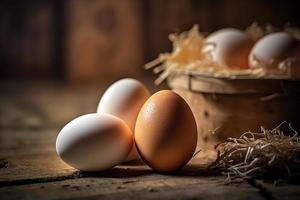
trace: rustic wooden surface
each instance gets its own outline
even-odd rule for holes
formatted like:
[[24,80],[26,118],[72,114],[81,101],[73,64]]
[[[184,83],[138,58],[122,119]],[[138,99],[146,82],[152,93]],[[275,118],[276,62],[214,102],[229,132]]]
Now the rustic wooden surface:
[[157,174],[141,162],[130,163],[118,166],[110,170],[96,173],[82,173],[64,164],[57,156],[55,152],[55,139],[59,131],[66,122],[79,115],[95,111],[98,99],[109,81],[102,84],[84,85],[69,85],[61,83],[45,83],[40,82],[22,83],[1,83],[0,88],[0,190],[0,199],[124,199],[300,199],[300,186],[295,184],[283,184],[278,186],[259,180],[251,180],[228,185],[224,185],[225,177],[217,173],[206,170],[206,165],[214,158],[214,154],[207,154],[201,152],[183,169],[171,174]]

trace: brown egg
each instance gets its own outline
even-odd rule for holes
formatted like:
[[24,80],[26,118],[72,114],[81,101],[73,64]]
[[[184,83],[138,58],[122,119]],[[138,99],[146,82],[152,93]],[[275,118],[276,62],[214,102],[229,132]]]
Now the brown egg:
[[197,144],[197,126],[192,111],[182,97],[170,90],[163,90],[154,94],[146,101],[138,115],[135,128],[135,140],[138,151],[145,163],[155,170],[161,172],[173,171],[185,165],[192,157]]
[[203,52],[211,55],[212,59],[218,63],[226,65],[231,68],[236,68],[243,69],[248,68],[248,55],[254,43],[250,36],[246,33],[237,29],[230,28],[226,28],[217,31],[211,34],[206,38],[205,43],[205,47],[203,48]]

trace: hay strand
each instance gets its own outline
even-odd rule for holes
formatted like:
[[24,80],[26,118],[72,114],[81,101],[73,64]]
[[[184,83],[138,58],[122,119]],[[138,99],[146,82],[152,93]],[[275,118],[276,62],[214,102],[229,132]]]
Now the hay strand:
[[262,127],[260,133],[246,132],[238,138],[229,138],[223,143],[219,144],[215,147],[218,152],[217,158],[210,168],[216,168],[228,173],[228,177],[231,179],[234,177],[245,178],[261,176],[275,172],[285,172],[287,178],[293,177],[293,172],[300,172],[300,164],[299,160],[300,156],[300,138],[297,131],[289,123],[288,125],[289,129],[294,133],[292,136],[284,134],[280,129],[287,122],[284,122],[272,130],[268,130]]

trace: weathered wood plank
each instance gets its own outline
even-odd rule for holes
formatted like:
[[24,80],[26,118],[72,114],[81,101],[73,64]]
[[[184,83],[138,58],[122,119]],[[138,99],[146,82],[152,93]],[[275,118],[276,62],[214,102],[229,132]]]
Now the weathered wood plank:
[[[62,162],[57,156],[55,152],[55,139],[61,127],[69,121],[79,115],[91,112],[95,112],[99,99],[105,88],[113,82],[102,79],[101,83],[75,85],[71,85],[54,82],[28,82],[24,84],[18,83],[2,83],[0,86],[1,91],[0,96],[0,156],[0,181],[37,180],[50,180],[62,179],[64,176],[69,177],[76,171]],[[148,79],[147,85],[151,85]]]
[[[155,173],[141,162],[137,162],[132,165],[120,165],[109,171],[94,173],[79,173],[74,169],[64,164],[57,156],[55,152],[55,140],[58,130],[53,129],[49,130],[26,130],[22,131],[8,130],[2,132],[0,139],[0,156],[8,162],[6,166],[0,169],[0,196],[5,199],[34,199],[72,198],[93,199],[109,198],[114,199],[118,198],[131,199],[136,196],[136,199],[142,197],[153,199],[161,197],[168,199],[177,197],[182,198],[192,198],[201,197],[210,198],[216,195],[216,198],[226,196],[231,196],[230,190],[234,190],[235,186],[227,187],[223,185],[224,181],[224,177],[215,177],[203,169],[213,156],[208,157],[201,153],[186,167],[176,173],[169,175],[163,175]],[[245,197],[253,197],[258,198],[259,196],[256,190],[244,184],[241,191]],[[214,190],[208,189],[219,187],[217,196]]]
[[[11,182],[14,182],[25,179],[33,180],[44,178],[46,182],[51,177],[59,177],[66,176],[67,178],[77,171],[68,166],[60,160],[55,151],[55,142],[59,129],[51,129],[49,130],[25,130],[21,131],[9,130],[2,131],[0,135],[0,159],[7,164],[0,169],[0,184],[12,184]],[[186,168],[186,173],[193,173],[203,169],[215,156],[213,153],[208,154],[201,152],[194,158]],[[124,170],[125,174],[128,167],[138,170],[143,170],[148,167],[143,165],[134,163],[135,164],[120,165],[117,169]]]
[[[3,131],[0,137],[0,158],[7,164],[0,169],[0,186],[4,186],[28,184],[46,182],[50,182],[58,180],[72,179],[86,175],[77,174],[77,170],[73,169],[62,162],[55,152],[55,139],[58,132],[58,129],[45,130],[47,131],[37,130],[27,130],[21,131],[9,130]],[[111,171],[100,173],[103,176],[110,176],[122,178],[128,176],[137,176],[143,173],[153,173],[147,166],[135,163],[134,165],[120,165]],[[200,153],[186,168],[187,169],[181,172],[184,175],[196,174],[201,171],[204,165],[212,158],[204,156]]]
[[0,157],[16,157],[24,155],[40,155],[52,153],[56,150],[54,148],[55,146],[55,139],[58,133],[59,129],[52,129],[44,130],[42,129],[30,130],[23,129],[25,130],[1,130],[0,139]]
[[109,83],[104,81],[104,84],[80,85],[73,85],[75,86],[60,83],[48,82],[37,82],[9,84],[0,85],[1,94],[0,95],[0,113],[1,111],[0,120],[0,128],[21,129],[26,127],[31,128],[43,128],[57,126],[61,126],[75,117],[89,112],[95,112],[97,104],[104,89]]
[[[61,127],[75,117],[88,113],[95,112],[101,96],[107,87],[115,81],[111,80],[105,80],[104,78],[97,82],[86,84],[70,84],[61,82],[41,81],[24,82],[0,83],[0,129],[7,129],[44,128]],[[156,91],[160,88],[164,88],[165,86],[154,87],[153,80],[148,78],[142,81],[149,89],[151,91]]]
[[261,180],[255,180],[254,184],[252,183],[255,187],[260,189],[262,195],[263,194],[265,196],[269,196],[269,198],[278,199],[295,200],[300,198],[300,187],[299,182],[295,183],[296,184],[289,183],[289,184],[283,181],[284,182],[277,184],[279,185],[269,182],[265,182]]
[[78,115],[93,111],[97,105],[98,99],[104,88],[102,85],[71,87],[49,84],[34,84],[20,88],[16,86],[11,90],[6,89],[0,96],[0,190],[0,199],[103,199],[183,199],[260,199],[264,198],[269,199],[275,198],[282,199],[295,199],[299,196],[300,186],[296,185],[284,185],[276,188],[270,184],[260,182],[235,184],[228,186],[224,185],[225,178],[214,172],[209,171],[205,168],[215,157],[215,152],[201,152],[183,169],[171,174],[157,174],[141,162],[120,165],[110,170],[96,173],[82,173],[68,166],[55,154],[55,139],[61,127],[67,122]]
[[124,178],[96,177],[84,178],[75,179],[57,182],[40,184],[35,184],[0,188],[0,193],[3,198],[16,199],[20,198],[25,199],[54,199],[58,198],[67,199],[121,199],[203,199],[262,199],[258,193],[258,190],[244,183],[243,184],[226,186],[223,184],[224,178],[189,176],[171,176],[155,174],[150,174],[148,175],[136,176]]
[[212,160],[214,155],[205,156],[204,152],[199,153],[184,169],[173,174],[167,175],[156,174],[151,169],[140,162],[136,162],[131,165],[127,164],[118,166],[111,170],[95,173],[79,173],[74,169],[64,164],[57,156],[55,152],[55,140],[58,130],[56,129],[48,130],[26,130],[22,131],[10,130],[3,131],[0,138],[0,156],[8,162],[6,166],[0,169],[0,196],[4,199],[49,199],[64,198],[99,199],[103,198],[114,199],[120,198],[129,199],[137,199],[141,198],[152,199],[164,198],[168,199],[175,198],[221,198],[225,196],[236,198],[240,198],[241,193],[244,198],[260,198],[257,189],[253,188],[246,184],[243,184],[240,194],[232,195],[237,186],[230,186],[227,188],[224,184],[224,177],[216,177],[208,173],[204,168],[207,163]]
[[64,177],[72,175],[75,171],[74,169],[69,167],[60,160],[53,154],[38,154],[34,155],[25,155],[12,157],[3,158],[3,161],[6,161],[7,163],[5,167],[0,169],[0,185],[12,185],[12,184],[20,181],[25,180],[25,182],[31,182],[37,179],[41,179],[45,180],[52,179],[60,179]]
[[75,170],[63,163],[55,153],[55,139],[58,132],[55,128],[51,130],[36,130],[32,131],[28,130],[22,130],[18,131],[12,130],[2,130],[0,137],[0,159],[7,164],[0,168],[0,186],[1,182],[14,181],[26,179],[35,179],[51,177],[69,176],[70,174],[74,173]]

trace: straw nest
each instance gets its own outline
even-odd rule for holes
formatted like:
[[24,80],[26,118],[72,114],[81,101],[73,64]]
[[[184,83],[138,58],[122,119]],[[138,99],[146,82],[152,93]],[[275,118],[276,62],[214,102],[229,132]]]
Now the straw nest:
[[[200,33],[198,25],[194,25],[192,29],[186,32],[179,34],[170,34],[169,39],[173,44],[173,52],[160,54],[158,58],[146,64],[144,68],[148,69],[153,68],[154,73],[160,74],[155,83],[159,84],[168,77],[178,73],[195,74],[201,76],[208,76],[226,78],[234,79],[235,78],[250,78],[282,79],[299,78],[297,74],[294,74],[293,70],[291,69],[294,64],[300,62],[294,58],[289,58],[279,63],[278,68],[272,70],[263,68],[247,69],[238,69],[233,66],[227,66],[213,61],[210,54],[201,52],[205,44],[206,46],[204,33]],[[282,31],[288,32],[300,40],[300,31],[299,29],[288,26],[281,30],[269,25],[263,27],[259,26],[255,23],[254,23],[245,30],[253,39],[255,41],[268,34],[273,32]]]
[[238,138],[228,138],[225,142],[218,145],[216,147],[218,154],[217,158],[210,168],[217,169],[227,173],[228,177],[227,181],[230,182],[234,178],[238,178],[276,176],[281,176],[281,178],[290,178],[299,174],[300,170],[300,138],[295,130],[289,125],[290,130],[295,134],[291,136],[286,135],[279,129],[284,123],[272,130],[267,130],[262,127],[260,133],[247,132],[243,134]]

